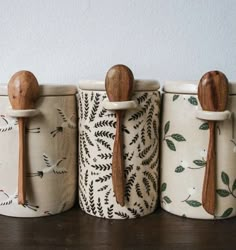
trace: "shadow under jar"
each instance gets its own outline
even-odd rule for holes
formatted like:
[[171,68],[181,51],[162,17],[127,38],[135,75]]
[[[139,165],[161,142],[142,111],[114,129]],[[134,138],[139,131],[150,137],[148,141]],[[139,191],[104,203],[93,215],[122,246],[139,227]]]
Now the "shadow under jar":
[[[126,103],[122,102],[118,103],[118,107],[115,107],[114,103],[108,101],[104,82],[94,81],[84,81],[80,82],[79,87],[78,101],[79,105],[79,203],[82,210],[91,215],[104,218],[113,219],[129,219],[144,216],[151,213],[155,210],[157,202],[159,151],[159,122],[160,104],[159,83],[155,81],[141,80],[135,80],[134,92],[130,102]],[[123,130],[123,149],[125,188],[125,206],[117,204],[113,189],[112,178],[112,155],[116,124],[115,109],[118,108],[124,108],[127,105],[123,121],[122,132]]]
[[[234,121],[234,114],[236,111],[236,84],[230,83],[229,88],[228,104],[225,112],[204,112],[201,108],[197,95],[198,82],[167,82],[164,88],[162,112],[161,163],[161,184],[160,193],[161,205],[163,209],[171,213],[189,218],[206,219],[221,219],[236,216],[236,139],[235,137],[236,125]],[[209,138],[209,133],[208,118],[216,120],[216,131],[215,135],[216,145],[216,191],[215,189],[216,205],[214,215],[208,213],[202,206],[202,199],[203,183],[207,160],[207,154]]]
[[[36,103],[36,110],[11,110],[7,92],[7,86],[0,86],[0,193],[0,214],[18,217],[36,217],[52,215],[60,213],[69,209],[74,205],[76,193],[77,174],[77,113],[76,96],[77,90],[76,86],[64,85],[40,85],[40,96]],[[23,205],[18,204],[18,149],[18,129],[17,118],[22,116],[27,117],[25,136],[26,148],[25,174],[26,200]]]

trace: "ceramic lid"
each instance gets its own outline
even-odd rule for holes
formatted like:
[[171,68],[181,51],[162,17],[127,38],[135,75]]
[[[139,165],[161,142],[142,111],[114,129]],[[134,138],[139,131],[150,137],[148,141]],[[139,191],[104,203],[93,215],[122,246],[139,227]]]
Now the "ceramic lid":
[[[189,94],[197,94],[198,85],[198,81],[166,81],[166,82],[163,88],[163,91],[168,93],[172,93]],[[230,82],[229,85],[229,93],[232,95],[236,94],[236,82]]]
[[[75,95],[77,92],[77,87],[74,85],[62,85],[50,84],[52,85],[47,84],[44,84],[40,85],[40,96],[58,96]],[[7,85],[0,85],[0,96],[7,96],[8,94]]]
[[[135,80],[135,84],[134,91],[149,91],[158,90],[160,87],[160,85],[158,81],[154,80]],[[103,81],[87,80],[83,80],[79,82],[79,88],[83,90],[90,90],[105,91],[105,82]]]

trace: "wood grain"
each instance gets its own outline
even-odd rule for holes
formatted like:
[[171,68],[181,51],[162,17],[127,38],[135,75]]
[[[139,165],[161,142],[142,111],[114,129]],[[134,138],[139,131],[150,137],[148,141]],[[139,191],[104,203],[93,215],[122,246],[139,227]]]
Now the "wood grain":
[[[117,203],[124,207],[125,204],[124,196],[125,194],[125,189],[124,170],[123,147],[122,123],[123,119],[124,111],[119,111],[119,109],[116,113],[116,133],[114,141],[113,151],[112,166],[112,176],[113,188]],[[130,100],[132,94],[133,88],[134,77],[132,72],[127,66],[123,65],[115,65],[108,71],[106,76],[105,83],[106,90],[108,98],[112,102],[126,101]]]
[[[198,88],[198,97],[203,110],[208,111],[223,111],[226,109],[228,98],[228,81],[226,77],[222,72],[216,71],[212,71],[205,74],[201,79]],[[209,132],[210,130],[207,158],[202,194],[202,204],[205,210],[210,214],[214,215],[215,211],[216,201],[216,163],[215,140],[215,121],[209,121]]]
[[58,250],[72,249],[87,250],[112,250],[110,249],[125,250],[173,250],[212,250],[216,249],[219,250],[234,249],[236,244],[236,218],[233,218],[221,221],[210,221],[189,219],[172,215],[160,209],[151,215],[136,219],[128,220],[107,220],[88,215],[84,213],[76,207],[71,210],[57,215],[44,218],[31,218],[33,219],[12,218],[0,216],[1,221],[0,226],[0,235],[1,249],[34,250],[38,249],[43,250],[49,250],[53,249]]
[[[32,109],[35,107],[35,103],[39,96],[39,87],[38,82],[35,76],[31,72],[27,71],[19,71],[12,76],[9,82],[8,87],[8,93],[9,99],[13,109],[18,110],[28,109]],[[25,118],[18,118],[19,128],[19,156],[18,179],[18,204],[25,204],[26,199],[25,178],[26,151],[25,148]]]

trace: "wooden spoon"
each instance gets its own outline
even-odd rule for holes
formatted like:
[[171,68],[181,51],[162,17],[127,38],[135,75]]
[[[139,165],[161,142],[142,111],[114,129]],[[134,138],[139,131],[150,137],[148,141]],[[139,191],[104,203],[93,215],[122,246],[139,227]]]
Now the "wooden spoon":
[[[36,78],[31,72],[27,71],[19,71],[12,76],[8,84],[8,93],[9,99],[13,109],[17,110],[32,109],[35,107],[35,103],[39,96],[39,86]],[[25,198],[26,194],[25,185],[25,122],[26,118],[18,118],[19,130],[19,155],[18,178],[18,204],[25,204]]]
[[[223,111],[226,109],[228,97],[228,80],[225,75],[221,72],[217,71],[212,71],[203,75],[199,83],[198,90],[198,97],[203,110],[208,111]],[[216,197],[216,163],[215,140],[215,121],[208,121],[210,133],[208,149],[207,160],[204,179],[202,195],[202,204],[205,210],[210,214],[214,215],[215,209]]]
[[[125,190],[124,172],[123,151],[123,137],[121,127],[122,129],[122,124],[123,116],[125,111],[117,110],[116,113],[116,133],[114,141],[113,151],[112,166],[112,179],[114,192],[116,199],[117,203],[124,207],[125,204],[124,198]],[[129,101],[131,97],[133,89],[133,85],[134,79],[132,71],[125,65],[115,65],[108,71],[106,77],[105,82],[105,86],[108,98],[112,102],[116,102]]]

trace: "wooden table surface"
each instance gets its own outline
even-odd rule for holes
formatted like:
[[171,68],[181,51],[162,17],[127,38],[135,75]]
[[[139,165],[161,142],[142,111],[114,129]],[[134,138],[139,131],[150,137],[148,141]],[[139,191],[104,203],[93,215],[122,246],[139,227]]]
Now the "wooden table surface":
[[131,220],[109,220],[93,217],[84,213],[76,207],[71,210],[58,215],[40,218],[35,218],[25,219],[0,216],[0,249],[15,249],[19,250],[24,249],[48,249],[52,250],[57,249],[99,249],[103,250],[110,249],[130,249],[139,250],[150,249],[169,249],[167,250],[189,249],[193,250],[198,249],[236,249],[236,218],[218,221],[208,221],[188,219],[172,215],[160,209],[153,214],[145,217]]

